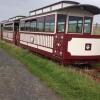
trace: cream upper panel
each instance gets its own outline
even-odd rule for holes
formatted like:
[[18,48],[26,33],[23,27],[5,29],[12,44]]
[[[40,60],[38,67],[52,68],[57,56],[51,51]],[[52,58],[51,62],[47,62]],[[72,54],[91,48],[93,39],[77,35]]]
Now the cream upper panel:
[[59,14],[65,14],[69,16],[83,16],[81,17],[86,16],[93,16],[93,14],[89,12],[82,9],[74,8],[69,8],[56,12]]

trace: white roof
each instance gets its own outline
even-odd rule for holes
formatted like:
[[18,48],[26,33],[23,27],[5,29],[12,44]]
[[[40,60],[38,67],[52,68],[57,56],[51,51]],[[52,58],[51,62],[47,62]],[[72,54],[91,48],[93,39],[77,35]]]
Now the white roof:
[[62,1],[55,3],[41,8],[40,8],[29,12],[31,16],[32,15],[36,15],[44,13],[50,12],[61,9],[75,5],[76,5],[80,4],[78,2],[70,1]]

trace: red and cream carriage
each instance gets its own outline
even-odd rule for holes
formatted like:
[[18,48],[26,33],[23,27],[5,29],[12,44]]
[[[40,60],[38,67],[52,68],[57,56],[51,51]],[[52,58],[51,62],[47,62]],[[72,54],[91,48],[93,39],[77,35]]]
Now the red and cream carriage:
[[17,44],[18,41],[19,43],[19,36],[20,38],[19,33],[19,27],[20,19],[26,16],[16,16],[11,18],[10,18],[7,20],[5,20],[0,23],[1,27],[0,30],[1,28],[1,33],[0,31],[1,35],[1,38],[4,40],[11,42],[15,44]]
[[[94,35],[93,32],[93,16],[97,14],[100,14],[100,9],[97,7],[92,5],[84,4],[79,4],[78,2],[68,1],[62,1],[51,5],[37,9],[33,11],[30,11],[30,16],[22,18],[18,21],[17,19],[17,24],[13,24],[14,29],[17,29],[15,28],[18,24],[19,28],[19,32],[18,29],[16,35],[12,35],[16,33],[15,32],[8,35],[9,37],[13,38],[13,40],[9,38],[10,39],[4,37],[10,32],[3,32],[3,38],[9,40],[10,40],[16,44],[18,44],[27,48],[42,55],[56,60],[60,62],[65,64],[70,63],[87,63],[96,61],[100,61],[100,36],[98,35]],[[16,21],[16,19],[12,21],[15,23]],[[18,37],[20,38],[15,38]]]

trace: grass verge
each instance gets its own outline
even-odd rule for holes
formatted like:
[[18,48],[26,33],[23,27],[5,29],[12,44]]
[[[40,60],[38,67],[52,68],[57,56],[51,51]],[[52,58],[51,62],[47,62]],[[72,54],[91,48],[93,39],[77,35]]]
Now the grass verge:
[[87,76],[81,73],[76,72],[74,69],[68,68],[64,68],[64,67],[53,62],[48,60],[49,59],[44,59],[35,55],[34,55],[26,50],[23,49],[15,46],[11,44],[7,43],[3,41],[0,41],[0,48],[4,49],[7,52],[11,55],[13,56],[21,62],[25,64],[28,69],[29,70],[43,82],[49,87],[58,95],[62,98],[64,98],[61,100],[100,100],[100,84],[94,81]]

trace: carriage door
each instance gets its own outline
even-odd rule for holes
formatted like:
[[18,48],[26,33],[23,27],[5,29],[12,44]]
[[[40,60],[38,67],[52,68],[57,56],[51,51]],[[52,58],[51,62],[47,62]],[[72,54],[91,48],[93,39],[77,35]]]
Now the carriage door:
[[1,24],[0,27],[0,37],[2,40],[3,30],[3,24]]
[[20,38],[19,33],[19,22],[15,22],[14,25],[14,41],[15,45],[19,45]]
[[54,41],[54,55],[57,57],[62,59],[63,57],[64,41],[64,37],[66,30],[66,15],[64,15],[58,14],[57,19],[57,28]]

